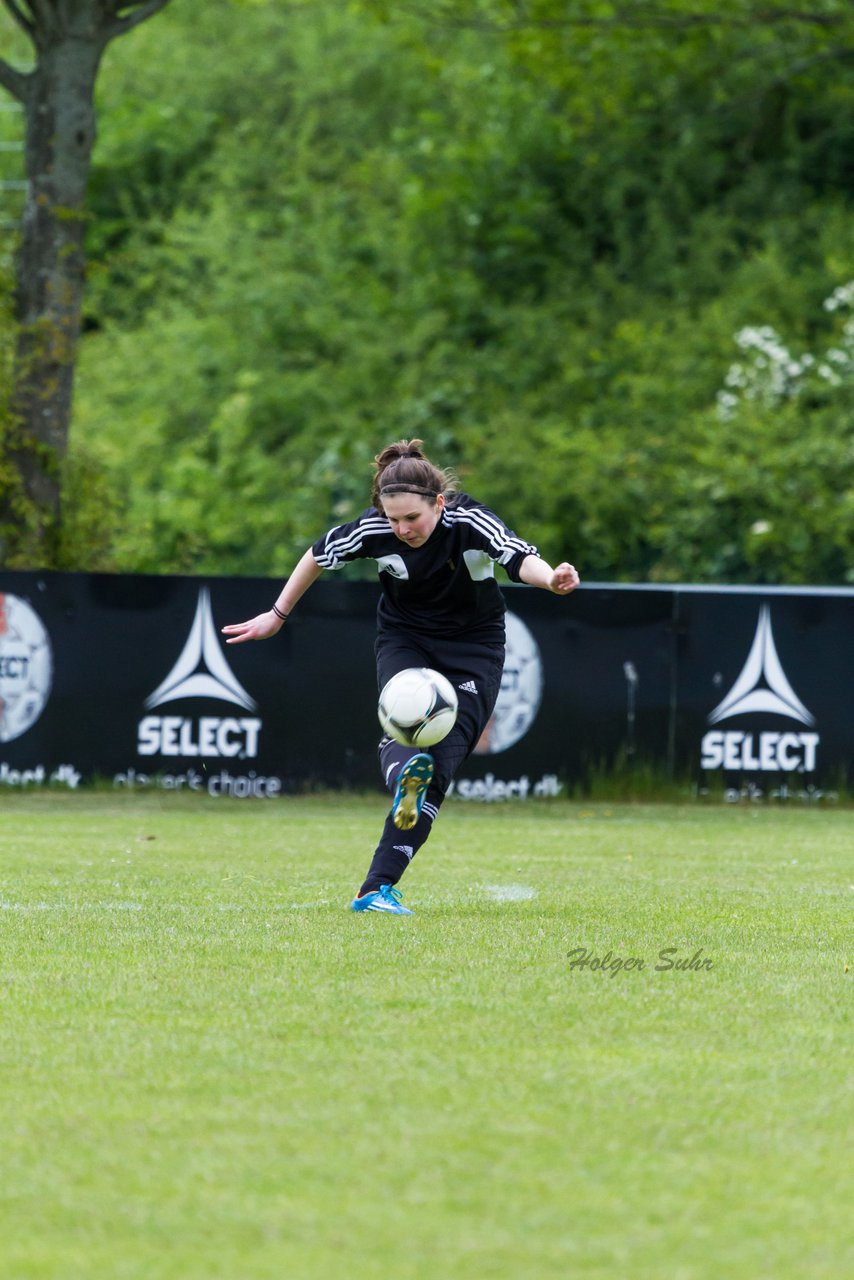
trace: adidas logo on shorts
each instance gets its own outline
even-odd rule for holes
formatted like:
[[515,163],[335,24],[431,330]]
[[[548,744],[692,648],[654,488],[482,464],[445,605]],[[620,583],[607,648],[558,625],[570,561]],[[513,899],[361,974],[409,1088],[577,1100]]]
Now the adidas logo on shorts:
[[477,687],[474,681],[470,680],[459,685],[458,688],[462,691],[469,692],[475,694],[479,693]]

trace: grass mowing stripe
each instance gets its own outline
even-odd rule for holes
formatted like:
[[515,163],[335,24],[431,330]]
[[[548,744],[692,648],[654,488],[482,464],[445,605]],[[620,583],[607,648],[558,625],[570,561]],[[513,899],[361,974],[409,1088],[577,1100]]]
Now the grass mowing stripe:
[[[345,909],[374,842],[382,801],[336,797],[254,805],[185,797],[5,796],[0,853],[2,963],[0,1269],[16,1277],[307,1277],[646,1277],[837,1277],[852,1269],[852,1241],[839,1194],[848,1159],[844,1121],[850,1102],[850,813],[548,804],[474,811],[450,805],[403,883],[413,918],[358,917]],[[644,961],[643,969],[572,967],[576,950]],[[712,969],[655,971],[660,951],[688,960],[700,947]],[[495,900],[489,888],[531,889],[518,901]]]

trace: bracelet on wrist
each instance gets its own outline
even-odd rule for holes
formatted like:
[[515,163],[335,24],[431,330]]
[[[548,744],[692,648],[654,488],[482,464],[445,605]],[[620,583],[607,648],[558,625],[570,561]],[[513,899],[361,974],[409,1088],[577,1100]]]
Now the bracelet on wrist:
[[277,604],[272,605],[272,611],[277,617],[283,621],[287,619],[289,615],[285,613],[279,608]]

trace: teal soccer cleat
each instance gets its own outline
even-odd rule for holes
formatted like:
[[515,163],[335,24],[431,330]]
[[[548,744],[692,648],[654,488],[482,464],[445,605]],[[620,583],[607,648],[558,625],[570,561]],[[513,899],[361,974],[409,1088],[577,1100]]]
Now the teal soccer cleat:
[[351,911],[370,911],[397,914],[410,915],[414,913],[401,904],[402,892],[395,887],[387,884],[383,885],[380,889],[366,894],[362,898],[356,897],[351,904]]
[[394,825],[401,830],[410,830],[416,825],[420,816],[428,788],[433,776],[434,766],[432,757],[424,752],[411,757],[404,765],[398,778],[391,811]]

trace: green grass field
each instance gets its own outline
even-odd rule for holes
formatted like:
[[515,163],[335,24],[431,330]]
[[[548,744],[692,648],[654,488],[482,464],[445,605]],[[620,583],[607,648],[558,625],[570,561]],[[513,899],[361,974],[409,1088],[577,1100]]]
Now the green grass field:
[[[411,919],[348,913],[384,811],[381,797],[243,802],[88,794],[3,795],[0,799],[0,1015],[0,1275],[11,1280],[211,1280],[463,1279],[602,1280],[837,1280],[854,1273],[851,1202],[851,997],[854,813],[688,806],[588,806],[559,802],[485,808],[451,803],[403,883]],[[574,949],[634,962],[620,970],[572,966]],[[655,969],[664,948],[694,969]]]

